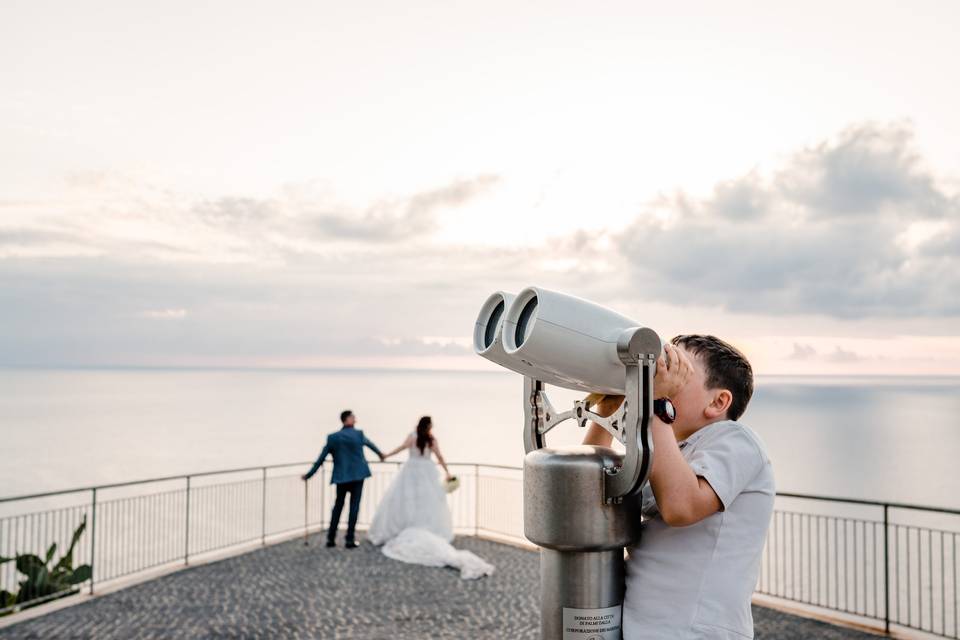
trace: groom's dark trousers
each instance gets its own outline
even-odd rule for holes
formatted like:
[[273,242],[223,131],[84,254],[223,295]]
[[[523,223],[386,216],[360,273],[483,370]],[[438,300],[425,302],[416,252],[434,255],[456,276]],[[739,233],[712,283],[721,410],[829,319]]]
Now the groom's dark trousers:
[[328,454],[333,456],[334,466],[330,482],[336,485],[336,499],[331,516],[330,526],[327,540],[334,543],[347,492],[350,494],[350,510],[348,518],[348,529],[345,542],[352,543],[355,539],[355,529],[358,517],[364,479],[372,475],[365,459],[363,450],[366,446],[381,456],[380,450],[358,429],[345,425],[341,430],[330,434],[324,447],[305,479],[312,477],[322,465]]
[[364,480],[336,484],[336,500],[332,512],[330,525],[327,538],[329,542],[334,542],[345,501],[346,493],[350,493],[350,508],[348,518],[348,527],[345,541],[349,544],[355,541],[355,532]]

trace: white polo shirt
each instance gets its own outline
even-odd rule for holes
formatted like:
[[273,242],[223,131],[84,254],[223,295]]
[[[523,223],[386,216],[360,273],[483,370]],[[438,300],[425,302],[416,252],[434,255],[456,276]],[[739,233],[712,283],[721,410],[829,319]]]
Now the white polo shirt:
[[761,441],[750,429],[734,421],[721,421],[702,428],[680,444],[682,454],[697,475],[709,481],[724,509],[688,527],[669,527],[661,518],[650,485],[643,489],[642,513],[644,520],[640,542],[629,550],[623,618],[623,640],[740,640],[753,637],[751,597],[757,582],[763,548],[774,504],[775,488],[772,466]]

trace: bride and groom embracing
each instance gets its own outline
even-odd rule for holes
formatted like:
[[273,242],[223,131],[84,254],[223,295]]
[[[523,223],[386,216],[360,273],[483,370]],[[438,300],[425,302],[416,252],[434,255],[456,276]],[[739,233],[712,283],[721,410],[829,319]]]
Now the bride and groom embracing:
[[460,570],[462,578],[471,579],[491,574],[495,568],[470,552],[454,548],[451,544],[454,537],[451,516],[446,497],[446,490],[439,478],[436,460],[443,469],[448,483],[453,481],[432,431],[433,425],[430,416],[423,416],[414,431],[394,451],[384,454],[355,426],[356,418],[351,411],[341,413],[342,428],[328,436],[327,442],[312,468],[302,479],[307,480],[315,474],[328,455],[333,455],[334,465],[331,481],[337,488],[326,545],[333,548],[347,492],[351,496],[345,547],[356,548],[355,533],[364,479],[372,475],[363,454],[363,448],[368,447],[383,461],[405,450],[408,456],[379,505],[368,533],[368,540],[381,547],[384,555],[400,561],[431,566],[451,566]]

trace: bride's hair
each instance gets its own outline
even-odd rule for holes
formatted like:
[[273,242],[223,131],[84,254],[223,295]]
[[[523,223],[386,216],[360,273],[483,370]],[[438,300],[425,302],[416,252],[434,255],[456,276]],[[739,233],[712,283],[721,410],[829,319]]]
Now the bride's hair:
[[432,436],[429,432],[432,425],[432,421],[430,416],[422,416],[419,421],[416,428],[416,445],[423,455],[426,447],[432,445],[434,440]]

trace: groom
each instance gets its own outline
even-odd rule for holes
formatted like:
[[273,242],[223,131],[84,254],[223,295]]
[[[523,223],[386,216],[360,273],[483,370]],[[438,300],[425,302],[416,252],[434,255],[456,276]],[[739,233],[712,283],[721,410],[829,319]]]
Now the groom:
[[384,461],[384,455],[361,431],[355,428],[356,416],[349,410],[344,410],[340,416],[342,425],[341,429],[328,435],[326,444],[309,472],[301,477],[305,481],[309,480],[324,462],[328,454],[333,455],[334,465],[331,482],[336,485],[336,500],[332,511],[326,546],[334,547],[340,518],[344,505],[346,494],[350,493],[350,507],[345,545],[349,549],[356,548],[355,532],[364,479],[372,475],[364,456],[363,447],[369,447]]

